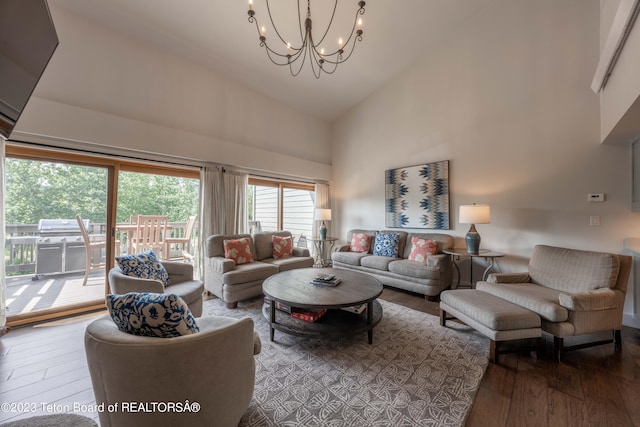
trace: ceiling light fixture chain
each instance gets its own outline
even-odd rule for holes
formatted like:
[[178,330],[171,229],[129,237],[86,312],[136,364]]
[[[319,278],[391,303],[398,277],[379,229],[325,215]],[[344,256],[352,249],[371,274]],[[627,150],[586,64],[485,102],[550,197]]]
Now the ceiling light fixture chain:
[[248,21],[255,24],[259,35],[260,47],[264,47],[270,61],[276,65],[289,67],[292,76],[297,76],[301,71],[308,56],[314,76],[318,79],[322,73],[333,74],[339,65],[350,58],[355,48],[356,42],[363,40],[363,24],[361,16],[365,13],[365,1],[361,0],[357,2],[358,7],[350,34],[345,42],[341,36],[337,42],[337,49],[333,48],[328,54],[322,45],[333,23],[337,7],[338,0],[335,0],[331,18],[319,42],[315,43],[312,34],[312,17],[310,4],[311,0],[307,0],[307,11],[303,29],[300,0],[298,0],[298,16],[301,44],[296,47],[282,37],[275,24],[268,0],[265,1],[271,27],[282,44],[278,47],[272,47],[267,42],[267,28],[260,25],[253,7],[253,0],[249,0]]

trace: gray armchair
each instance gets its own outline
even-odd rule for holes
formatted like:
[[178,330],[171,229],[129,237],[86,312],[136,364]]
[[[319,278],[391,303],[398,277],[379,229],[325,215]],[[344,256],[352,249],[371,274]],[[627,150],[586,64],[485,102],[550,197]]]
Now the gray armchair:
[[[260,339],[254,331],[254,321],[248,318],[239,320],[225,317],[206,317],[197,319],[200,333],[172,338],[159,338],[133,335],[120,331],[109,317],[105,316],[89,324],[85,333],[85,350],[97,405],[104,403],[105,410],[99,413],[101,427],[192,426],[236,427],[246,411],[252,398],[255,382],[255,366],[254,355],[260,352]],[[198,404],[198,411],[164,410],[160,409],[143,412],[139,406],[152,409],[153,404],[184,404],[188,401],[190,405]],[[120,407],[115,410],[107,410],[111,405],[136,404],[137,411]]]
[[166,287],[158,280],[146,279],[125,275],[119,267],[112,268],[109,272],[109,283],[112,294],[123,294],[131,292],[166,293],[178,294],[187,304],[194,317],[200,317],[202,314],[202,310],[204,286],[202,281],[193,278],[193,265],[181,262],[163,261],[162,264],[168,272],[170,280],[170,284]]

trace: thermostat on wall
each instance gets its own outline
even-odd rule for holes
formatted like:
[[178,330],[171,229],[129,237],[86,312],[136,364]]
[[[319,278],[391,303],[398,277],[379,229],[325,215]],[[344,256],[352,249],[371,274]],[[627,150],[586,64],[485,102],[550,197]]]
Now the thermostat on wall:
[[588,196],[588,201],[591,202],[604,202],[604,193],[589,193]]

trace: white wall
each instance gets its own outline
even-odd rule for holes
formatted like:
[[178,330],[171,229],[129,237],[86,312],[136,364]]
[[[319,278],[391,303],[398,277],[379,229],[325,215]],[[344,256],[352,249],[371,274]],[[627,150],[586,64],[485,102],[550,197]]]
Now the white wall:
[[42,134],[52,137],[83,141],[113,147],[120,147],[277,172],[281,174],[326,180],[330,178],[329,125],[242,86],[209,70],[147,44],[135,40],[79,16],[50,2],[52,16],[61,42],[17,126],[18,131]]
[[[458,224],[458,205],[475,202],[491,205],[492,223],[476,227],[483,238],[481,246],[509,254],[497,264],[502,271],[520,270],[536,243],[621,253],[624,240],[634,228],[640,228],[640,216],[630,211],[630,148],[600,144],[599,99],[589,88],[599,56],[599,4],[597,0],[535,1],[520,0],[504,2],[501,8],[487,15],[479,15],[464,34],[446,41],[436,55],[426,58],[376,92],[334,125],[332,141],[334,215],[333,228],[342,237],[352,228],[384,228],[384,173],[386,169],[450,159],[450,203],[452,230],[443,232],[455,235],[459,247],[469,226]],[[588,192],[605,192],[605,203],[587,203]],[[589,227],[590,215],[600,215],[601,227]]]

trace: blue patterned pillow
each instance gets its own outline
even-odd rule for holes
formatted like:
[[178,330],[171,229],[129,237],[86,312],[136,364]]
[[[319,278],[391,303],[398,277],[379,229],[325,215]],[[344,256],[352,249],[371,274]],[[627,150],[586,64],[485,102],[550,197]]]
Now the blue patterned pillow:
[[166,338],[188,335],[200,332],[197,324],[186,303],[178,295],[172,294],[139,293],[133,292],[121,295],[109,294],[106,298],[106,304],[112,318],[119,330],[135,335]]
[[398,250],[400,235],[393,233],[383,233],[377,232],[375,239],[373,255],[385,256],[389,257],[398,258]]
[[159,280],[165,286],[170,284],[169,276],[166,270],[153,251],[123,256],[115,258],[123,273],[130,276],[147,279]]

